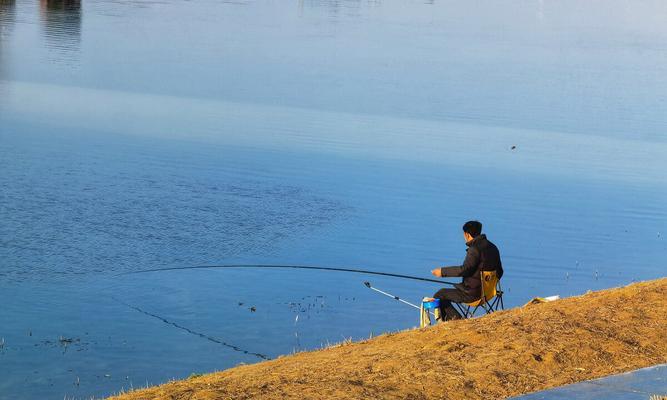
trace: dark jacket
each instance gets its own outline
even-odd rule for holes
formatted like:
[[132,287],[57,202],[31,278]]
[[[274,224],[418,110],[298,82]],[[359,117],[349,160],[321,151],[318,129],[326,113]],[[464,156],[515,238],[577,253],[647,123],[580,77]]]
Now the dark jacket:
[[487,240],[486,235],[482,234],[465,244],[468,246],[466,257],[462,266],[451,266],[441,268],[442,277],[463,277],[462,283],[456,285],[457,289],[479,297],[481,284],[480,273],[481,270],[490,271],[496,271],[499,279],[502,277],[503,273],[502,265],[498,248],[491,242]]

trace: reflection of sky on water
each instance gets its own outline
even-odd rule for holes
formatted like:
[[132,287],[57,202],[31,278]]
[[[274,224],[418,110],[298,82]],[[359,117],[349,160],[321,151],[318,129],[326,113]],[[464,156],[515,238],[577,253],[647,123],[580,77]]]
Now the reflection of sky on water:
[[[151,95],[50,85],[11,83],[6,86],[13,88],[13,96],[4,100],[8,121],[26,119],[35,114],[52,124],[94,131],[100,126],[113,126],[114,131],[127,135],[173,140],[191,140],[222,145],[241,146],[287,151],[310,152],[343,156],[400,160],[408,162],[425,161],[448,166],[471,164],[471,169],[480,170],[487,168],[506,174],[526,174],[532,176],[554,176],[563,179],[600,180],[625,184],[654,184],[663,182],[667,149],[667,144],[620,138],[609,138],[579,134],[494,127],[480,127],[472,123],[442,122],[324,111],[287,107],[264,106],[201,99]],[[62,98],[70,99],[69,103],[55,105]],[[518,151],[509,151],[511,145],[519,145]],[[243,130],[229,128],[243,125]]]
[[9,45],[18,80],[183,96],[427,119],[467,122],[485,125],[664,140],[663,115],[667,114],[667,105],[658,99],[667,91],[667,32],[663,22],[667,17],[667,4],[650,0],[626,8],[624,0],[614,0],[609,3],[537,1],[504,4],[488,1],[462,4],[449,2],[423,3],[306,0],[288,5],[266,2],[200,2],[198,7],[179,2],[90,1],[81,9],[77,3],[55,3],[39,11],[42,38],[30,34],[36,10],[23,6],[20,41],[17,34]]
[[667,391],[667,364],[661,364],[655,366],[606,377],[562,386],[555,388],[520,396],[514,397],[508,400],[563,400],[576,399],[599,400],[632,400],[661,399]]

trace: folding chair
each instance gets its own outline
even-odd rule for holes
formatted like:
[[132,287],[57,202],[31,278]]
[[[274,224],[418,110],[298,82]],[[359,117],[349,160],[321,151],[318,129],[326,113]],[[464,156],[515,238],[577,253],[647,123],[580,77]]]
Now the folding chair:
[[479,300],[469,303],[453,303],[458,309],[464,318],[472,318],[477,310],[481,308],[487,313],[491,313],[499,310],[503,310],[504,306],[502,297],[503,293],[501,289],[499,280],[495,271],[481,271],[480,278],[481,278],[482,288],[481,298]]

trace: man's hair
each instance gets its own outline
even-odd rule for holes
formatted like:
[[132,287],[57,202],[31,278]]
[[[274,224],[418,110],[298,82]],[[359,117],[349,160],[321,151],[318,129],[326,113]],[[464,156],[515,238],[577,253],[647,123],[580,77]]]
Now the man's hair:
[[462,228],[463,228],[463,231],[469,234],[474,238],[475,238],[481,234],[482,228],[482,224],[478,221],[476,221],[472,220],[474,221],[469,221],[464,224]]

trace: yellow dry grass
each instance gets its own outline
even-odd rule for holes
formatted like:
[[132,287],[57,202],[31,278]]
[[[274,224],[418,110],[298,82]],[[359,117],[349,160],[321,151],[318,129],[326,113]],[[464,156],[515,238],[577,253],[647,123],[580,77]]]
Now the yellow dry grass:
[[242,366],[192,379],[174,382],[117,396],[114,400],[168,399],[172,400],[253,399],[488,399],[503,398],[667,362],[667,277],[562,300],[499,312],[476,319],[450,322],[433,327],[385,335],[361,342],[345,344],[322,350],[296,354],[257,364]]

